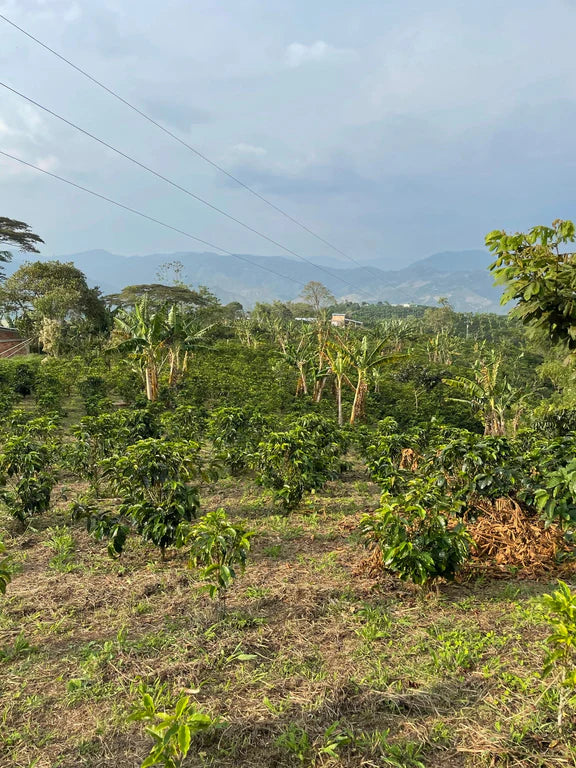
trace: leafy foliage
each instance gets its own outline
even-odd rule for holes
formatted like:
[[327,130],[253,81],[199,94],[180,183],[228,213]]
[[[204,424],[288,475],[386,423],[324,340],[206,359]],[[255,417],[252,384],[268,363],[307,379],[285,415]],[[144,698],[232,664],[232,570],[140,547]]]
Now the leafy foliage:
[[194,737],[212,726],[214,721],[211,717],[192,704],[187,696],[180,697],[172,713],[158,710],[150,694],[145,693],[140,703],[134,706],[128,720],[142,722],[146,725],[146,732],[154,739],[154,744],[148,756],[141,764],[141,768],[147,768],[158,765],[164,768],[180,768],[188,754]]
[[50,441],[42,443],[31,428],[22,435],[12,435],[5,440],[0,455],[0,497],[14,516],[23,524],[29,522],[31,518],[47,511],[50,505],[51,495],[56,479],[53,466],[56,458],[56,444]]
[[559,581],[557,590],[551,594],[547,594],[542,597],[542,603],[547,612],[547,619],[552,629],[552,633],[548,639],[549,651],[546,658],[543,675],[556,675],[563,690],[560,700],[558,711],[558,724],[561,728],[566,700],[565,695],[566,690],[576,691],[576,595],[565,582]]
[[88,529],[98,538],[110,538],[109,551],[111,555],[122,553],[128,534],[133,531],[160,548],[163,554],[168,546],[181,546],[189,523],[196,518],[200,505],[198,485],[193,484],[203,475],[199,457],[200,445],[192,442],[173,442],[151,438],[127,446],[122,455],[116,454],[102,461],[103,477],[122,501],[116,510],[96,513],[91,505],[85,510],[77,509],[77,514],[86,516]]
[[191,563],[195,566],[202,566],[201,578],[209,582],[207,589],[211,597],[222,597],[237,576],[236,566],[243,572],[250,547],[250,540],[254,534],[240,525],[231,523],[222,508],[208,513],[197,521],[190,531],[186,541],[191,544]]
[[530,327],[542,331],[552,340],[564,344],[571,350],[576,349],[576,306],[575,302],[576,278],[574,267],[576,254],[565,250],[566,245],[576,240],[576,231],[573,221],[555,220],[551,227],[537,226],[524,233],[508,234],[504,231],[493,231],[486,236],[486,245],[497,257],[491,267],[498,283],[507,286],[501,303],[516,301],[511,314]]
[[344,466],[341,458],[347,447],[347,440],[344,432],[322,417],[311,415],[296,422],[292,429],[268,434],[265,440],[259,443],[256,453],[252,456],[252,465],[256,470],[257,479],[260,484],[272,490],[275,499],[287,510],[295,508],[301,501],[305,492],[321,488],[328,480],[337,476]]
[[6,555],[6,546],[0,539],[0,594],[5,594],[7,587],[11,581],[13,576],[16,571],[16,567],[12,555]]
[[461,509],[461,504],[444,494],[432,479],[415,478],[401,495],[395,496],[385,493],[382,498],[382,506],[375,514],[363,516],[361,528],[369,543],[381,549],[383,566],[396,573],[404,580],[408,579],[419,585],[427,585],[438,578],[453,579],[459,568],[468,558],[471,539],[461,522],[455,520]]
[[249,408],[221,407],[211,412],[208,421],[208,434],[211,438],[218,458],[234,474],[238,474],[244,470],[247,465],[249,457],[254,451],[261,437],[266,421],[260,413]]

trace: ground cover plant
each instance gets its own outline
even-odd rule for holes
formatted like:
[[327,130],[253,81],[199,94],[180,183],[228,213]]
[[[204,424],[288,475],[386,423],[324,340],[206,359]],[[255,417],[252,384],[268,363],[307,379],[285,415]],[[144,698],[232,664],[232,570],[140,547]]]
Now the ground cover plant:
[[[342,308],[366,323],[361,329],[331,327],[319,286],[306,293],[312,304],[258,304],[250,314],[222,306],[205,292],[175,286],[131,286],[93,312],[99,321],[87,331],[84,315],[66,317],[65,330],[28,359],[0,359],[0,652],[1,764],[23,768],[127,766],[393,766],[397,767],[576,766],[575,609],[576,383],[570,367],[570,325],[548,332],[523,271],[522,252],[535,259],[545,281],[557,239],[569,243],[573,229],[557,225],[524,238],[491,234],[499,278],[511,281],[511,295],[527,307],[513,318],[456,314],[446,301],[428,308],[353,305]],[[35,301],[33,325],[48,334],[41,301]],[[565,254],[557,278],[569,280]],[[14,306],[18,281],[12,281],[8,300]]]

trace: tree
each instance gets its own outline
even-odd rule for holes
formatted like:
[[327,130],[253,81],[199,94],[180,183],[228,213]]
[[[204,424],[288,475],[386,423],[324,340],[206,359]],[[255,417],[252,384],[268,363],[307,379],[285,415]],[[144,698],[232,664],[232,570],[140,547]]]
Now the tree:
[[189,319],[176,305],[157,309],[151,304],[147,295],[134,306],[133,311],[121,310],[115,318],[116,330],[121,339],[114,347],[117,351],[130,353],[136,364],[136,370],[142,374],[145,383],[147,399],[151,401],[157,400],[159,392],[159,376],[166,364],[169,365],[169,386],[176,386],[186,368],[190,352],[200,344],[200,340],[208,331],[210,327],[199,327],[193,316]]
[[179,304],[191,308],[210,307],[219,306],[218,299],[206,288],[202,286],[196,291],[182,284],[168,285],[156,283],[132,285],[124,287],[120,293],[107,295],[104,299],[110,307],[132,308],[146,296],[150,305],[155,308],[159,308],[167,304]]
[[[22,252],[39,253],[37,245],[45,243],[42,239],[31,231],[29,226],[24,222],[4,217],[0,217],[0,245],[12,245]],[[9,262],[13,256],[9,250],[0,250],[0,261],[5,262]],[[3,270],[0,270],[1,275]]]
[[397,360],[402,356],[396,355],[381,354],[386,344],[386,340],[382,340],[371,345],[368,336],[363,336],[359,343],[356,339],[346,340],[342,336],[338,337],[339,344],[351,367],[356,373],[356,383],[353,387],[355,394],[349,424],[353,424],[364,415],[366,397],[368,392],[368,383],[370,374],[376,369],[386,364]]
[[159,392],[159,374],[169,358],[168,333],[165,314],[161,311],[154,311],[146,295],[140,302],[136,303],[132,312],[122,311],[115,317],[115,328],[122,340],[113,348],[118,351],[130,353],[135,361],[137,370],[142,374],[145,385],[147,399],[151,401],[157,400]]
[[330,371],[334,377],[337,406],[338,425],[343,426],[342,391],[344,382],[350,384],[347,374],[350,368],[350,361],[341,349],[332,346],[328,346],[326,353],[330,368]]
[[321,309],[336,303],[336,299],[326,286],[317,281],[309,281],[304,287],[299,297],[304,302],[312,306],[316,314],[320,313]]
[[491,358],[488,362],[481,360],[476,361],[471,377],[460,376],[444,379],[443,382],[450,387],[459,390],[464,396],[460,398],[449,398],[454,402],[464,403],[470,406],[473,410],[483,421],[485,435],[504,436],[506,429],[506,418],[512,406],[518,403],[521,399],[508,382],[505,377],[500,376],[500,371],[502,360],[493,353]]
[[573,221],[555,220],[551,227],[535,226],[526,233],[507,234],[504,230],[496,230],[486,235],[486,245],[497,258],[489,267],[496,277],[496,283],[505,286],[506,290],[501,300],[502,304],[512,301],[517,302],[510,313],[532,329],[543,331],[552,341],[561,343],[572,351],[576,351],[576,253],[566,251],[565,246],[576,241],[576,229]]
[[70,262],[49,261],[45,262],[29,262],[23,265],[12,275],[6,279],[0,291],[0,309],[5,314],[16,316],[15,323],[25,335],[39,337],[46,346],[44,350],[56,356],[62,352],[67,336],[85,334],[89,336],[100,333],[109,327],[109,317],[98,288],[88,288],[85,275]]

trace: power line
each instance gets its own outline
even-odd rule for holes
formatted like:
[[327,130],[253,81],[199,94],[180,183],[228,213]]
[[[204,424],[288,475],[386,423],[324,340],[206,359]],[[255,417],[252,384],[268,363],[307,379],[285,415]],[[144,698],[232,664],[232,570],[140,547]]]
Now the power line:
[[368,267],[362,264],[349,254],[339,248],[287,212],[203,153],[190,144],[115,91],[82,68],[30,33],[2,14],[0,14],[0,18],[82,75],[167,135],[254,196],[290,221],[333,250],[369,273],[373,277],[382,278]]
[[62,182],[84,192],[147,220],[227,255],[241,260],[255,267],[266,271],[280,278],[290,281],[305,288],[305,284],[300,281],[285,275],[249,259],[239,254],[235,254],[212,243],[195,236],[187,232],[149,215],[88,188],[52,172],[42,168],[0,149],[1,155],[21,164]]
[[0,86],[76,130],[132,163],[194,199],[253,233],[326,274],[332,278],[340,281],[356,291],[363,293],[368,297],[375,298],[373,295],[319,265],[258,230],[198,195],[187,188],[170,179],[154,169],[148,166],[85,129],[5,83],[0,80]]

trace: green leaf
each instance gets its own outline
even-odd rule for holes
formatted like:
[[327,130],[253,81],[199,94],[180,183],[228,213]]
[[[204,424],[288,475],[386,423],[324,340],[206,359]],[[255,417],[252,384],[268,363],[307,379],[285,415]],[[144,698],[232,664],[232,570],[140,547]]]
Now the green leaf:
[[178,730],[178,744],[183,757],[187,755],[190,747],[191,739],[191,734],[189,726],[183,723]]

